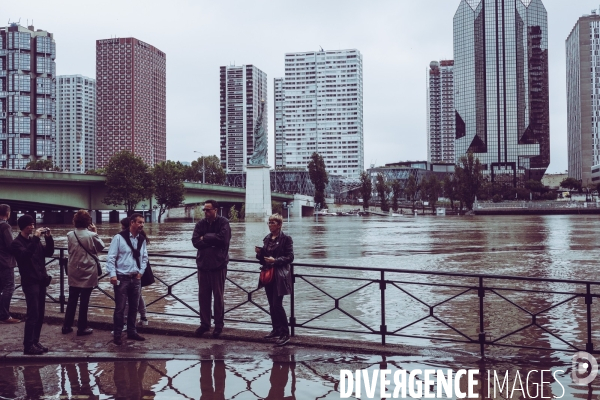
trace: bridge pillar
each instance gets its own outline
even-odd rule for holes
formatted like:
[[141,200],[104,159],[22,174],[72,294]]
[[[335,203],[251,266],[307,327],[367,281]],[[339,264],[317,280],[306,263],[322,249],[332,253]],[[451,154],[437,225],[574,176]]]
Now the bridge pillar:
[[75,212],[73,211],[64,211],[60,214],[62,214],[62,223],[67,224],[72,224],[73,218],[75,216]]
[[60,224],[64,223],[62,217],[58,211],[54,211],[46,210],[43,214],[42,222],[44,225],[55,224]]
[[11,210],[10,216],[7,222],[12,226],[16,226],[17,224],[17,211],[15,210],[13,211]]
[[98,210],[91,210],[90,212],[91,218],[92,216],[92,221],[95,225],[102,224],[102,212]]
[[114,210],[109,213],[109,223],[119,223],[119,212],[116,210]]

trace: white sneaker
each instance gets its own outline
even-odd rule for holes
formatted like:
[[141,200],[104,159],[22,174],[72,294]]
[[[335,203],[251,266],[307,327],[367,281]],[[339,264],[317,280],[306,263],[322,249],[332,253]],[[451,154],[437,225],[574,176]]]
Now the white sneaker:
[[[121,330],[124,332],[128,331],[127,330],[127,325],[124,325],[123,329]],[[111,335],[114,335],[114,331],[115,330],[111,331]]]
[[139,325],[142,326],[148,326],[149,323],[147,318],[141,318],[139,322]]

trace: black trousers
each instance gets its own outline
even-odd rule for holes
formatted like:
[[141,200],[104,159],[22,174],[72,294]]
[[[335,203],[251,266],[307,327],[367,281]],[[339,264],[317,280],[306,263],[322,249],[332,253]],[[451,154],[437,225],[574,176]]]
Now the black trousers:
[[198,277],[199,290],[198,294],[200,313],[201,327],[210,328],[211,324],[211,298],[214,297],[214,323],[215,329],[222,329],[224,325],[224,291],[227,272],[226,268],[212,271],[198,270]]
[[33,284],[31,285],[23,285],[22,288],[25,296],[27,309],[27,314],[24,329],[24,339],[23,344],[25,349],[29,349],[34,344],[38,343],[40,340],[40,336],[45,313],[45,304],[46,288],[45,284]]
[[77,325],[78,331],[83,331],[87,329],[89,301],[93,288],[82,288],[69,286],[68,300],[64,323],[63,327],[72,327],[73,324],[79,298],[81,298]]
[[273,282],[265,286],[265,289],[269,304],[271,320],[272,322],[273,331],[281,335],[289,335],[288,319],[285,310],[283,306],[283,300],[284,296],[278,296],[276,284],[277,283]]

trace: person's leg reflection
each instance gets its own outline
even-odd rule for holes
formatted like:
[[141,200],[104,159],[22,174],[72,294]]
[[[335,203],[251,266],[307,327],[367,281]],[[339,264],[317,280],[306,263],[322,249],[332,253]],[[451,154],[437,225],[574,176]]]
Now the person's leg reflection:
[[213,400],[214,398],[213,378],[212,373],[212,368],[213,360],[202,360],[200,367],[200,383],[201,395],[200,400]]
[[226,373],[225,364],[224,360],[215,360],[214,378],[215,384],[215,391],[214,400],[225,400],[225,389]]
[[31,399],[36,399],[44,397],[44,389],[43,384],[40,373],[40,366],[24,366],[23,369],[24,381],[26,394],[26,398]]
[[268,395],[264,400],[280,400],[284,399],[285,386],[287,386],[289,371],[289,363],[273,362],[273,366],[271,371],[270,380],[271,387]]
[[12,399],[17,397],[17,367],[0,367],[0,397],[5,398]]

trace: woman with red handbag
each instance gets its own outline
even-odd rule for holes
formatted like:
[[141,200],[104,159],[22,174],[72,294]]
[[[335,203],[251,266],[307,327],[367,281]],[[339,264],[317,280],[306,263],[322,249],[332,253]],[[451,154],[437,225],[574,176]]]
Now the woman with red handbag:
[[283,297],[292,293],[292,286],[290,270],[290,264],[294,261],[293,242],[292,238],[281,231],[283,222],[283,217],[279,214],[274,214],[269,217],[268,225],[270,232],[263,240],[263,247],[255,247],[256,257],[260,262],[261,266],[261,273],[259,283],[259,288],[264,286],[269,303],[270,312],[272,323],[272,330],[269,334],[265,336],[266,339],[277,338],[276,346],[284,346],[290,341],[287,316],[283,304]]

